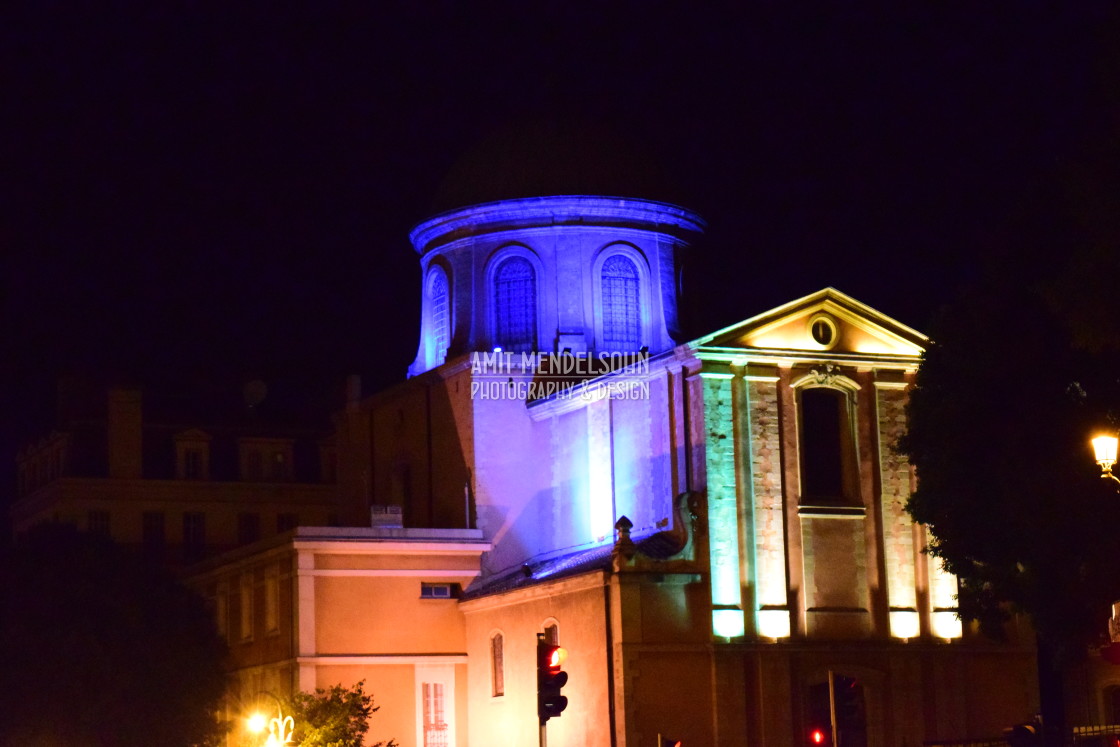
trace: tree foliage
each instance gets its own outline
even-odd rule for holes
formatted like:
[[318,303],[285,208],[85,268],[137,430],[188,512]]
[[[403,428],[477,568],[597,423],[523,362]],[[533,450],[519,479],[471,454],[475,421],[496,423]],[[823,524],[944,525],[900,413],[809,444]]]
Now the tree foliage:
[[213,716],[227,684],[223,668],[226,647],[218,636],[204,601],[162,569],[154,568],[104,538],[80,533],[64,525],[46,525],[33,530],[0,560],[0,684],[0,744],[163,745],[201,745],[217,737],[220,727]]
[[909,431],[902,447],[916,467],[920,483],[907,508],[915,520],[928,525],[934,539],[931,550],[959,580],[961,617],[979,620],[986,631],[998,635],[1009,608],[1028,614],[1037,630],[1068,660],[1105,632],[1110,602],[1120,598],[1120,582],[1113,570],[1120,553],[1120,499],[1112,483],[1100,479],[1087,439],[1107,421],[1111,404],[1116,401],[1116,361],[1101,351],[1089,352],[1074,345],[1070,331],[1039,296],[1010,283],[990,282],[972,289],[944,313],[934,329],[934,341],[924,358],[909,405]]
[[[340,684],[324,689],[316,689],[315,693],[298,692],[291,698],[288,710],[294,721],[293,743],[305,747],[363,747],[363,741],[369,729],[369,717],[380,709],[373,705],[373,696],[365,693],[363,680],[348,688]],[[398,747],[394,739],[387,742],[378,742],[368,747]]]

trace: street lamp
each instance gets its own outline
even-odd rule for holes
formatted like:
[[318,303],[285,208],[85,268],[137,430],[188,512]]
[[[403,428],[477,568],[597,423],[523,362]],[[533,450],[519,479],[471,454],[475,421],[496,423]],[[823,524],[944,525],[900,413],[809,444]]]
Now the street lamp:
[[1096,461],[1102,471],[1102,478],[1107,479],[1120,483],[1120,479],[1112,474],[1112,468],[1117,459],[1118,439],[1116,435],[1102,434],[1091,439]]
[[278,747],[291,743],[291,739],[294,728],[294,720],[292,716],[284,716],[278,700],[277,705],[277,716],[270,719],[260,712],[253,713],[247,720],[247,728],[251,733],[260,734],[267,728],[268,736],[263,747]]

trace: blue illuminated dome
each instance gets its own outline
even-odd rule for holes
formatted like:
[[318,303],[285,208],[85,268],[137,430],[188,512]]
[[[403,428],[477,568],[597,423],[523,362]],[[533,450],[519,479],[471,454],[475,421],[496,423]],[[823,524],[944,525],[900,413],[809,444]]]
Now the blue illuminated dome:
[[672,204],[637,198],[578,195],[552,195],[495,201],[463,207],[436,215],[415,227],[409,236],[420,257],[423,282],[421,341],[410,375],[421,374],[461,354],[498,348],[516,352],[634,353],[644,348],[655,355],[680,343],[677,291],[680,253],[694,242],[704,230],[703,220],[690,211]]

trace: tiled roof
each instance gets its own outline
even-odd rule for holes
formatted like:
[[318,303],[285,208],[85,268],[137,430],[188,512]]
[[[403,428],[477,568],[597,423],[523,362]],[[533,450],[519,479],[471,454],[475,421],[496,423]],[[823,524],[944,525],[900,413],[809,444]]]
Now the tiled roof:
[[[462,599],[468,600],[529,587],[542,583],[594,571],[611,570],[614,544],[604,544],[558,556],[530,559],[518,569],[478,580],[463,592]],[[635,545],[639,553],[655,559],[666,559],[682,550],[679,540],[670,532],[657,532],[635,541]]]

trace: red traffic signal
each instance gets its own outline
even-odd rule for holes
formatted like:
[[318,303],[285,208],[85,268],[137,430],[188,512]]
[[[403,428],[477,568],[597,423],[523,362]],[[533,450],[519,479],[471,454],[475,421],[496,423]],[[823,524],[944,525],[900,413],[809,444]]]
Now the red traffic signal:
[[568,674],[561,668],[568,654],[562,646],[545,642],[543,634],[538,634],[537,654],[538,716],[542,725],[550,718],[560,716],[568,703],[568,699],[561,694],[561,690],[568,680]]
[[812,728],[808,733],[808,743],[811,745],[820,745],[828,747],[832,746],[832,742],[829,730],[821,728]]

